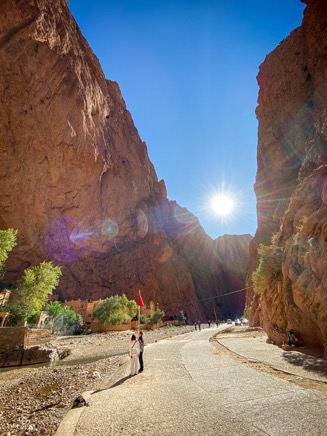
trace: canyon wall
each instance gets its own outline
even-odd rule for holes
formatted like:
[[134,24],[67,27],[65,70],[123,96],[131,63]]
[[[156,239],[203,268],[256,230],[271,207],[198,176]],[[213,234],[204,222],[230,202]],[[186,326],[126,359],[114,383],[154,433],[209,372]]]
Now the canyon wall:
[[[254,281],[255,287],[247,292],[247,314],[252,324],[262,324],[272,342],[280,344],[286,341],[287,330],[294,329],[300,337],[302,343],[311,346],[323,347],[327,356],[327,200],[326,196],[327,176],[327,0],[307,0],[302,25],[296,29],[268,56],[260,67],[258,76],[259,90],[257,117],[259,122],[257,159],[258,165],[255,189],[257,200],[258,228],[254,239],[251,243],[250,270],[254,271],[258,265],[257,249],[262,243],[261,250],[261,263]],[[250,274],[248,284],[253,284]]]
[[[192,318],[212,317],[216,296],[234,290],[233,285],[244,286],[245,272],[230,272],[231,265],[224,266],[225,257],[219,250],[217,242],[207,236],[194,215],[168,199],[164,181],[158,181],[155,170],[148,156],[146,144],[141,140],[123,100],[118,84],[105,78],[98,60],[82,35],[68,8],[67,0],[3,0],[1,6],[0,29],[0,52],[1,68],[0,91],[0,229],[13,228],[18,229],[18,242],[6,264],[5,284],[14,284],[22,275],[23,269],[49,259],[62,267],[62,276],[56,294],[62,299],[97,299],[124,292],[130,298],[136,298],[139,288],[146,303],[152,300],[168,315],[176,315],[181,308]],[[216,307],[218,317],[223,317],[234,311],[233,304],[223,299]],[[248,264],[248,253],[241,248],[242,264]]]

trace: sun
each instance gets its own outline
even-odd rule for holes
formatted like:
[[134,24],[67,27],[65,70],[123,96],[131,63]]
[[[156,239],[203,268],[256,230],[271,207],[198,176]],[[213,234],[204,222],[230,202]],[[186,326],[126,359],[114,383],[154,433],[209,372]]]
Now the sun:
[[211,207],[215,212],[218,215],[224,217],[229,216],[232,211],[234,207],[234,203],[231,197],[228,196],[224,194],[221,194],[214,196],[211,201]]

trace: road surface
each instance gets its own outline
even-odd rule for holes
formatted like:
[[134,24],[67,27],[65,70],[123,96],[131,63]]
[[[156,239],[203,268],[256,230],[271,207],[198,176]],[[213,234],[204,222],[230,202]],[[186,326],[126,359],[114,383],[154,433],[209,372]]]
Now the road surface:
[[125,373],[114,386],[88,395],[90,407],[84,407],[73,430],[62,429],[58,434],[86,436],[105,435],[152,435],[226,435],[288,435],[327,435],[327,393],[304,389],[289,382],[241,364],[223,354],[219,354],[209,339],[218,331],[214,329],[204,329],[146,346],[144,354],[145,372],[129,378],[129,367],[125,367]]

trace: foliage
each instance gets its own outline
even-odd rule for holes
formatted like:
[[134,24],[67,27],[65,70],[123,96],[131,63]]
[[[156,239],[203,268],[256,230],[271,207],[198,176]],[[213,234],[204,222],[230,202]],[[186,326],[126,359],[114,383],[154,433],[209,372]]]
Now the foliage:
[[186,317],[183,310],[180,310],[178,316],[178,320],[179,320],[181,325],[185,325],[186,323],[187,318]]
[[4,274],[5,270],[4,269],[4,265],[7,259],[9,254],[16,245],[17,231],[18,230],[13,229],[9,229],[7,230],[0,230],[0,281],[4,280],[3,279]]
[[176,329],[180,327],[172,324],[168,324],[160,328],[165,329]]
[[283,247],[279,247],[273,244],[268,246],[266,245],[260,244],[258,249],[259,259],[259,266],[253,274],[252,278],[255,292],[259,293],[265,289],[267,289],[273,284],[280,280],[282,273],[281,269],[284,252]]
[[158,310],[155,311],[151,317],[150,320],[151,323],[156,324],[160,321],[161,321],[161,320],[165,314],[164,313],[164,312],[158,309]]
[[26,320],[29,318],[29,313],[27,305],[22,302],[14,301],[10,301],[4,304],[3,310],[10,313],[9,319],[8,326],[15,326],[17,325],[19,321]]
[[45,323],[45,327],[51,329],[53,333],[69,334],[73,334],[77,332],[80,326],[80,317],[73,308],[69,306],[64,306],[61,302],[55,301],[47,305],[44,310],[48,312],[48,317]]
[[137,315],[137,303],[133,300],[128,300],[126,296],[123,293],[122,299],[123,297],[125,301],[126,299],[126,303],[128,318],[132,319],[133,317]]
[[115,325],[120,325],[124,323],[127,319],[132,319],[136,315],[137,311],[137,303],[133,300],[128,300],[124,294],[121,296],[117,295],[107,298],[97,305],[93,313],[93,319],[98,319],[102,325],[110,324]]
[[147,316],[143,314],[141,315],[140,316],[140,323],[142,324],[146,324],[150,323],[150,318]]
[[52,263],[43,261],[39,266],[31,267],[25,270],[22,279],[18,282],[17,289],[13,293],[13,301],[9,303],[11,317],[15,318],[15,321],[26,320],[40,313],[47,300],[48,296],[52,293],[53,289],[58,285],[61,272],[61,268],[52,265]]

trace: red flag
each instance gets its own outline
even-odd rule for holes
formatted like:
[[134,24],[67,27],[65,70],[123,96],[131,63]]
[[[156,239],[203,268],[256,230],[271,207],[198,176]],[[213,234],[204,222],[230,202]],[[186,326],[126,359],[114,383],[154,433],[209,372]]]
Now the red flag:
[[140,291],[139,289],[137,304],[138,306],[143,307],[144,305],[141,295]]

